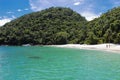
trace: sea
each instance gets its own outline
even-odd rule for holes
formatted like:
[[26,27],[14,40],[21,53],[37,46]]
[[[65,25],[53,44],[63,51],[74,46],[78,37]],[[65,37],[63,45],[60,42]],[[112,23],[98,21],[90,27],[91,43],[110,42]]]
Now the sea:
[[108,52],[104,51],[88,50],[76,49],[64,48],[60,48],[44,46],[0,46],[0,80],[120,80],[120,54],[118,53]]

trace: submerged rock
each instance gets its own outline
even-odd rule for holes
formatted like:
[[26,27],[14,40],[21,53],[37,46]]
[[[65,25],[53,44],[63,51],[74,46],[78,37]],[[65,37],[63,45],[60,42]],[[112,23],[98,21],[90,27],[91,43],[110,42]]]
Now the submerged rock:
[[36,56],[31,56],[27,58],[36,59],[40,59],[42,57]]

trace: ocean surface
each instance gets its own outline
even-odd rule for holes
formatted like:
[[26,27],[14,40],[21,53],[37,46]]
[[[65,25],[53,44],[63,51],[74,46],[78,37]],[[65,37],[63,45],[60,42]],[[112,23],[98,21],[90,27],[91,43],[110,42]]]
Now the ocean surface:
[[45,47],[36,46],[28,47],[23,47],[17,46],[19,47],[5,46],[1,46],[0,49],[0,80],[120,80],[120,54],[113,53],[101,51],[88,50],[70,49],[65,48]]

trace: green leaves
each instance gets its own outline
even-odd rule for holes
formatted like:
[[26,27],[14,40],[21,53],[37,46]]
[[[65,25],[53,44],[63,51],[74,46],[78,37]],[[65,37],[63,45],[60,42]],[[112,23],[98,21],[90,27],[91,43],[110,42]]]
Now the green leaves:
[[13,45],[31,44],[36,45],[42,45],[61,44],[66,44],[70,43],[75,44],[92,44],[107,43],[111,42],[112,43],[120,43],[120,7],[110,10],[106,13],[101,15],[100,17],[93,20],[89,22],[87,22],[85,18],[80,15],[69,8],[53,7],[51,7],[51,8],[43,10],[39,12],[35,12],[30,14],[25,15],[6,24],[2,27],[0,27],[0,45],[4,44]]
[[60,32],[56,33],[56,34],[55,38],[56,44],[67,44],[68,42],[68,38],[69,34],[66,32]]
[[116,8],[113,9],[108,11],[107,13],[103,14],[98,18],[92,21],[87,24],[88,32],[93,32],[93,33],[96,37],[97,38],[99,39],[97,43],[101,42],[104,43],[111,43],[109,42],[114,43],[120,43],[120,41],[118,39],[118,34],[120,31],[120,7]]
[[[78,43],[79,42],[78,35],[80,36],[79,30],[81,33],[83,31],[80,31],[80,30],[85,24],[87,22],[85,18],[80,15],[72,10],[68,8],[54,7],[56,8],[52,7],[51,8],[37,12],[25,15],[17,19],[12,21],[1,28],[0,29],[1,34],[0,38],[0,44],[17,45],[28,44],[38,45],[39,44],[47,45],[54,44],[66,44],[74,39],[78,39],[74,41],[74,43]],[[74,34],[71,34],[71,30],[72,32]],[[72,37],[69,37],[70,36]],[[14,44],[13,43],[14,41]]]

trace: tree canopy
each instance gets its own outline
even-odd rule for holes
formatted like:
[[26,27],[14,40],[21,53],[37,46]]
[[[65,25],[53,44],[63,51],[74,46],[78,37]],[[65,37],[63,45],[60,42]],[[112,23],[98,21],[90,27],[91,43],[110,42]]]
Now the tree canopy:
[[66,44],[70,43],[75,44],[91,44],[110,43],[115,43],[120,44],[120,7],[114,8],[103,14],[100,17],[88,22],[84,17],[69,8],[57,7],[52,7],[41,11],[28,14],[25,15],[8,23],[1,27],[0,28],[0,45],[20,45],[24,44],[41,45],[61,44]]
[[[96,44],[101,43],[115,43],[120,44],[120,34],[119,36],[120,32],[120,7],[116,8],[114,8],[103,14],[98,18],[95,19],[89,22],[88,22],[87,26],[88,32],[92,32],[94,36],[95,39],[97,39],[97,41],[92,40],[94,41],[91,42]],[[92,41],[90,39],[86,38],[88,41]],[[89,33],[87,37],[90,37],[91,36]]]
[[86,39],[81,37],[82,35],[83,37],[82,31],[84,31],[85,24],[87,23],[86,19],[79,14],[69,8],[56,7],[52,7],[38,12],[36,12],[29,14],[23,16],[10,22],[6,24],[2,27],[0,29],[0,44],[3,45],[7,44],[8,45],[15,45],[30,44],[35,45],[37,44],[42,45],[59,44],[77,43],[80,43],[80,39],[82,38],[83,40]]

